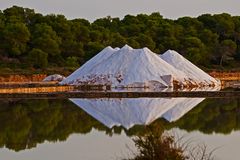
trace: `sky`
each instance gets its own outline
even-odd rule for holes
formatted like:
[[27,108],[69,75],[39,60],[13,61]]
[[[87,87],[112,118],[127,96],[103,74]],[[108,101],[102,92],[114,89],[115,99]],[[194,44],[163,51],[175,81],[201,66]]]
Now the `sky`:
[[48,14],[61,14],[65,15],[69,19],[80,18],[84,18],[90,21],[93,21],[99,18],[102,18],[107,16],[124,18],[123,17],[128,14],[135,15],[142,13],[145,14],[149,14],[153,12],[159,12],[163,17],[172,19],[176,19],[180,17],[187,16],[195,17],[205,13],[217,14],[218,13],[229,13],[232,15],[240,15],[240,0],[37,0],[0,0],[0,11],[10,7],[14,5],[20,6],[26,8],[30,8],[35,10],[35,12],[41,13],[45,15]]

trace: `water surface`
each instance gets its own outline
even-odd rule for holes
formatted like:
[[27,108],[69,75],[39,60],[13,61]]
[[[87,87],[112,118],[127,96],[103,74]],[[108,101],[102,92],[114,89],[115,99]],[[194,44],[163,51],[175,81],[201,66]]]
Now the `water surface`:
[[184,134],[200,143],[205,143],[211,149],[221,147],[215,153],[216,157],[223,160],[227,159],[236,160],[240,157],[238,150],[240,147],[240,103],[239,99],[215,99],[193,98],[150,98],[108,99],[68,99],[14,100],[5,100],[0,102],[0,159],[22,160],[29,159],[43,159],[47,160],[56,159],[60,160],[71,159],[73,160],[82,159],[90,160],[95,159],[120,159],[131,154],[129,150],[136,151],[132,141],[132,137],[143,134],[146,129],[145,125],[160,125],[171,132],[175,132],[180,135]]

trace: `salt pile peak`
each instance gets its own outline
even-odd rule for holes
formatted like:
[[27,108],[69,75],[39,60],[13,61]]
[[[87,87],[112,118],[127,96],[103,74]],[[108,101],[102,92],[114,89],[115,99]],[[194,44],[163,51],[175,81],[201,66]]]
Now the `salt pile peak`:
[[183,71],[191,81],[196,83],[196,85],[208,86],[209,85],[214,86],[218,86],[220,85],[220,81],[217,80],[209,75],[192,63],[177,52],[173,50],[169,50],[164,53],[165,54],[160,55],[161,58],[168,63],[173,66],[177,69],[181,69],[181,71]]
[[109,46],[105,48],[100,52],[88,61],[85,64],[75,71],[60,83],[64,84],[69,83],[74,81],[80,77],[85,77],[83,76],[90,74],[88,73],[90,68],[92,69],[100,63],[102,62],[112,55],[115,51],[119,50],[119,48],[113,48],[110,46]]
[[156,87],[166,87],[173,86],[173,79],[179,82],[184,82],[184,79],[187,79],[187,77],[183,72],[178,70],[163,60],[156,54],[151,51],[147,48],[139,49],[134,49],[127,45],[126,45],[120,49],[113,49],[109,47],[106,48],[97,55],[87,62],[80,68],[73,73],[62,82],[60,83],[65,84],[77,85],[86,84],[97,84],[110,85],[114,87],[118,86],[127,87],[147,87],[151,86]]

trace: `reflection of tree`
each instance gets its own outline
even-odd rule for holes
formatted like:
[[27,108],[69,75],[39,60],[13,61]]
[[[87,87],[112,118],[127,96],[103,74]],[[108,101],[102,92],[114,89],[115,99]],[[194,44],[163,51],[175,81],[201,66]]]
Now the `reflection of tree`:
[[[67,100],[51,100],[44,99],[40,100],[0,101],[0,147],[4,146],[10,149],[17,151],[34,147],[39,143],[43,143],[45,140],[50,141],[65,141],[71,133],[78,133],[85,134],[90,132],[93,128],[99,130],[103,131],[110,136],[113,134],[120,134],[123,130],[128,136],[137,135],[142,135],[145,131],[145,126],[137,125],[128,130],[121,127],[114,127],[110,129],[106,127],[69,101]],[[207,99],[200,104],[175,123],[169,123],[162,119],[156,120],[152,125],[163,125],[167,128],[178,127],[188,131],[199,130],[205,133],[211,133],[215,132],[228,134],[233,130],[238,130],[240,127],[240,101],[235,99]]]
[[170,125],[173,126],[177,126],[188,131],[197,130],[209,134],[214,132],[219,133],[229,134],[231,131],[240,129],[240,112],[239,99],[207,99],[201,103],[196,107],[179,120],[173,124]]
[[134,158],[127,159],[130,160],[169,160],[183,160],[188,159],[188,157],[184,155],[184,148],[180,147],[176,142],[174,136],[169,135],[165,134],[164,136],[163,131],[164,131],[161,126],[162,125],[157,125],[155,126],[153,125],[149,127],[146,127],[146,133],[143,135],[135,137],[133,140],[138,152],[134,154]]
[[186,139],[183,137],[176,137],[173,135],[163,131],[165,127],[158,123],[154,123],[149,126],[146,126],[145,129],[144,134],[135,136],[133,139],[134,144],[137,149],[137,153],[133,153],[133,158],[128,158],[123,160],[212,160],[214,159],[213,154],[214,150],[210,151],[209,150],[207,146],[203,144],[191,144],[191,143],[190,139]]
[[90,132],[93,127],[97,129],[107,131],[108,129],[88,115],[83,111],[69,102],[65,100],[23,100],[19,101],[1,101],[0,104],[0,145],[1,147],[5,146],[10,149],[17,151],[28,148],[36,147],[37,143],[41,143],[47,140],[49,141],[66,140],[69,135],[73,133],[82,133],[84,134]]
[[0,144],[1,146],[6,145],[7,148],[14,148],[15,150],[19,150],[25,148],[28,135],[30,131],[32,124],[31,125],[31,120],[26,113],[24,108],[19,104],[14,104],[14,107],[10,107],[11,103],[7,104],[1,105],[0,114],[1,123],[0,130]]
[[[232,132],[234,130],[239,130],[240,128],[240,99],[206,99],[198,105],[177,121],[173,123],[169,123],[165,120],[161,118],[157,120],[151,124],[149,125],[156,125],[154,124],[162,125],[167,129],[172,129],[170,128],[176,127],[189,131],[198,130],[204,133],[209,134],[214,133],[212,132],[219,133],[228,134]],[[132,133],[133,126],[127,133],[131,135],[132,135],[137,132]],[[140,133],[140,130],[136,131]]]

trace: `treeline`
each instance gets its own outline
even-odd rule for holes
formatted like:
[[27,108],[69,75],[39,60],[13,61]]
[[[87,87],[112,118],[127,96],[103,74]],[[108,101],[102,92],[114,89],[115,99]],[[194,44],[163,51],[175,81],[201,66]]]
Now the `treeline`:
[[207,14],[202,15],[196,18],[187,17],[183,17],[176,20],[165,19],[158,13],[152,13],[151,15],[141,14],[136,16],[126,15],[123,19],[107,17],[98,19],[91,23],[84,19],[79,19],[67,20],[65,16],[61,15],[43,15],[39,13],[35,13],[33,9],[24,8],[16,6],[0,11],[0,68],[11,68],[9,69],[20,68],[31,69],[54,67],[69,67],[75,68],[82,64],[101,50],[107,46],[120,47],[127,44],[135,48],[147,47],[153,51],[160,54],[169,49],[174,49],[183,55],[197,65],[209,68],[226,68],[237,67],[240,60],[240,16],[232,16],[226,13],[213,15]]
[[174,123],[170,124],[170,128],[176,126],[181,129],[183,129],[189,132],[195,131],[199,131],[204,133],[207,134],[219,133],[224,134],[229,134],[234,131],[238,131],[240,128],[240,99],[217,99],[219,98],[214,99],[208,98],[210,99],[206,99],[197,106],[190,111],[180,119]]

